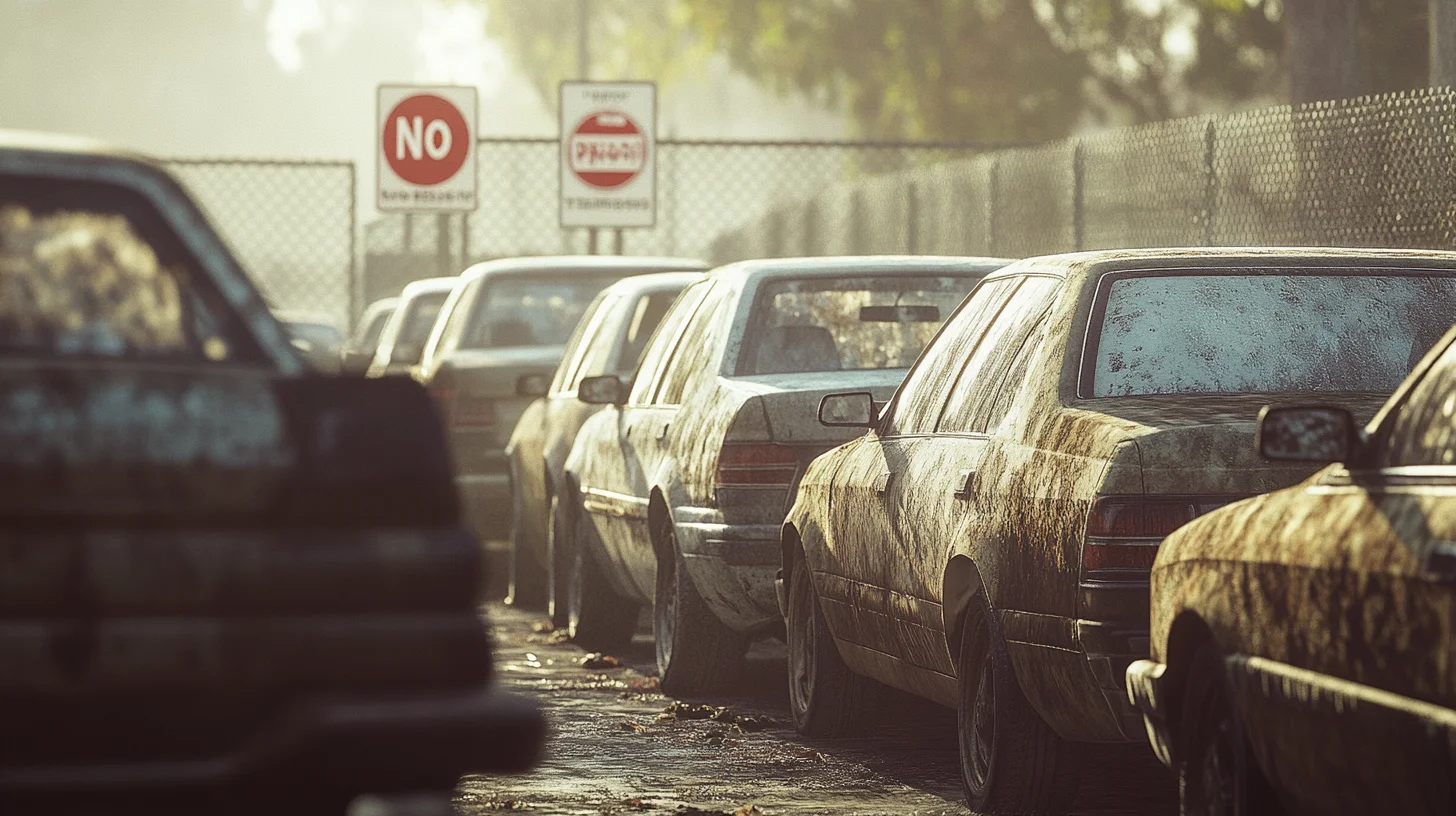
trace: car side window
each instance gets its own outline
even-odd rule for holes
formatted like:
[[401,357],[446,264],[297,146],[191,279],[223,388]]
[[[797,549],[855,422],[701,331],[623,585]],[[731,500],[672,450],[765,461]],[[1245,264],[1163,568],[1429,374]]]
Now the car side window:
[[392,313],[386,310],[376,314],[364,325],[360,327],[359,337],[356,343],[357,347],[362,350],[372,350],[378,347],[384,327]]
[[453,347],[462,333],[464,325],[473,309],[471,308],[484,281],[484,277],[477,277],[462,286],[457,286],[450,294],[441,308],[441,312],[429,336],[421,360],[426,364],[432,363],[435,359],[452,351]]
[[85,359],[138,359],[185,362],[223,362],[254,355],[256,347],[207,284],[207,279],[177,238],[143,198],[107,185],[84,183],[50,184],[2,179],[0,191],[0,355],[45,356]]
[[603,343],[606,339],[599,336],[602,324],[610,314],[613,306],[621,297],[604,292],[596,297],[587,309],[568,342],[562,363],[558,366],[550,391],[554,393],[574,391],[580,380],[583,361],[595,344]]
[[615,365],[617,371],[630,375],[641,364],[650,338],[657,327],[662,322],[679,293],[675,291],[654,293],[644,296],[637,302],[624,326],[624,334],[621,349]]
[[1060,283],[1053,278],[1034,277],[1026,280],[990,325],[970,355],[949,395],[939,422],[938,431],[948,433],[984,433],[993,422],[992,412],[997,395],[1026,339],[1045,316],[1051,296]]
[[1381,462],[1381,467],[1430,466],[1456,466],[1456,342],[1446,348],[1412,391],[1394,418]]
[[990,323],[1009,300],[1022,278],[1003,278],[980,285],[916,362],[897,394],[884,429],[886,435],[933,433],[950,388],[954,383],[955,375]]
[[720,284],[712,290],[687,324],[671,360],[665,368],[661,383],[652,401],[656,405],[672,406],[680,404],[690,382],[710,369],[716,359],[726,323],[724,312],[725,306],[733,301],[731,287]]
[[642,363],[635,375],[628,401],[632,405],[647,404],[653,393],[661,372],[678,343],[683,325],[693,314],[706,296],[712,285],[712,281],[701,281],[687,288],[677,299],[669,312],[652,336],[644,353]]

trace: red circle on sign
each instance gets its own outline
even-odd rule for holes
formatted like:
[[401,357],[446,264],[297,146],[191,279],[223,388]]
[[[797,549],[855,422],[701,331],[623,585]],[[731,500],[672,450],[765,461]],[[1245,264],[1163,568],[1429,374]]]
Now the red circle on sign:
[[600,111],[582,120],[576,127],[567,143],[568,163],[574,174],[586,184],[601,189],[610,189],[622,186],[637,176],[645,167],[647,159],[647,141],[640,128],[632,118],[618,111]]
[[390,168],[404,181],[423,186],[439,184],[453,177],[465,163],[470,147],[471,134],[463,116],[457,107],[443,98],[432,94],[419,94],[405,99],[395,106],[386,117],[383,130],[383,150]]

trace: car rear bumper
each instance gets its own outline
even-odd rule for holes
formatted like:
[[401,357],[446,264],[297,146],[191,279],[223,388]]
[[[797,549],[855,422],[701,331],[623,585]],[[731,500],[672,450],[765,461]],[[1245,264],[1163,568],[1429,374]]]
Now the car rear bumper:
[[1127,669],[1133,663],[1148,656],[1149,629],[1144,622],[1110,622],[1078,620],[1076,624],[1077,639],[1101,694],[1106,700],[1122,738],[1129,741],[1142,741],[1144,729],[1140,714],[1128,700],[1126,682]]
[[1149,742],[1157,758],[1165,765],[1172,767],[1171,739],[1167,722],[1168,712],[1164,697],[1165,693],[1163,681],[1166,665],[1150,660],[1144,659],[1133,662],[1126,670],[1126,687],[1128,701],[1141,713]]
[[318,698],[292,705],[231,750],[209,756],[156,760],[119,758],[105,763],[0,767],[0,802],[55,796],[76,797],[179,791],[242,791],[304,785],[309,789],[350,795],[450,788],[463,773],[506,773],[524,771],[539,761],[545,736],[544,719],[532,703],[491,689],[367,698],[339,697]]
[[736,631],[754,635],[764,634],[782,625],[776,594],[775,580],[780,564],[779,526],[770,524],[730,525],[706,519],[683,519],[684,513],[679,509],[676,527],[679,545],[694,585],[709,607],[725,624]]

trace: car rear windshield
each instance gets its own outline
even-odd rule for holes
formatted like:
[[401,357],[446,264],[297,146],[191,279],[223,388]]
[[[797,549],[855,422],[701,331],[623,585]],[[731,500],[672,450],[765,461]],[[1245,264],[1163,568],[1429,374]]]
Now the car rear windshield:
[[423,293],[411,299],[407,306],[396,344],[417,347],[422,347],[427,340],[442,308],[449,295],[448,291]]
[[577,323],[596,295],[615,279],[607,276],[544,277],[511,276],[489,283],[481,294],[458,347],[475,349],[563,345],[567,343]]
[[1244,271],[1229,273],[1151,275],[1121,278],[1102,288],[1094,312],[1080,390],[1083,396],[1104,397],[1164,394],[1309,393],[1391,393],[1456,318],[1456,279],[1446,272],[1373,272],[1356,270]]
[[979,280],[968,276],[896,276],[774,280],[761,285],[750,316],[737,368],[738,375],[752,375],[908,368],[944,322]]

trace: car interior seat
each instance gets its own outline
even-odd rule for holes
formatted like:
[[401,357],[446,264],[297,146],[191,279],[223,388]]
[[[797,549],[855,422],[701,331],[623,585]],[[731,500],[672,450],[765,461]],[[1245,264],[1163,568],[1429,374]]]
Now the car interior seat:
[[755,357],[755,372],[760,374],[798,373],[842,370],[842,363],[836,341],[829,329],[819,326],[798,325],[773,327],[766,332],[759,342]]

